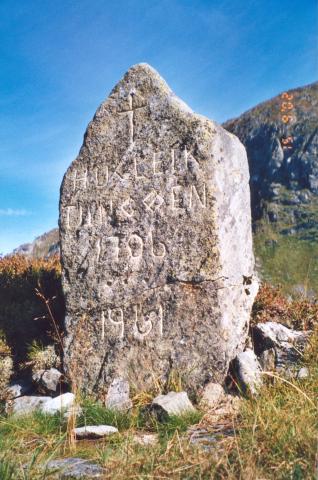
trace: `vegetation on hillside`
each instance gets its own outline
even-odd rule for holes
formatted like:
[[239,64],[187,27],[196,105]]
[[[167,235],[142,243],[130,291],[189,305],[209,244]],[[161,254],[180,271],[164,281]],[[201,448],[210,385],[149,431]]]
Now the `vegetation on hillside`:
[[267,282],[275,286],[280,286],[285,295],[290,295],[294,298],[301,297],[317,298],[318,294],[318,242],[309,237],[310,232],[309,229],[304,237],[302,232],[292,235],[284,235],[280,233],[280,227],[278,228],[269,223],[262,222],[258,227],[254,236],[254,247],[258,265],[257,269],[263,282]]
[[64,302],[61,285],[61,268],[59,258],[55,256],[46,260],[28,258],[18,255],[0,259],[0,329],[5,337],[6,342],[11,350],[16,364],[27,360],[29,348],[35,342],[44,346],[51,344],[56,334],[54,327],[48,315],[48,306],[45,302],[45,298],[49,300],[49,305],[60,329],[63,325],[64,313]]
[[263,284],[260,289],[253,305],[251,321],[251,325],[261,322],[276,322],[281,323],[291,328],[298,330],[314,330],[318,324],[318,303],[304,296],[299,296],[294,299],[288,299],[283,293],[282,287],[274,287],[269,284]]

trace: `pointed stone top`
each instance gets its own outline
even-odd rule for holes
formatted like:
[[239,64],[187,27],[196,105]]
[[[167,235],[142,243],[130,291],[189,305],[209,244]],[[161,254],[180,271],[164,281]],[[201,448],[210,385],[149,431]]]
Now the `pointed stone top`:
[[147,63],[140,63],[134,65],[129,68],[122,78],[113,89],[110,95],[115,93],[119,94],[119,97],[131,94],[136,98],[141,91],[149,96],[158,97],[162,100],[164,96],[168,102],[172,105],[188,113],[193,113],[192,109],[182,100],[174,94],[163,77],[159,74],[157,70]]

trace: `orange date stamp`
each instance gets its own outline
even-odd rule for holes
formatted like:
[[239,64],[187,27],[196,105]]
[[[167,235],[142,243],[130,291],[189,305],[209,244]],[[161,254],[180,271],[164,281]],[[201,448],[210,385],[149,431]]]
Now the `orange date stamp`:
[[[286,125],[287,129],[290,123],[295,117],[295,112],[293,100],[295,95],[285,92],[281,94],[281,103],[280,108],[281,118],[282,122]],[[294,136],[287,135],[281,139],[282,149],[293,149]]]

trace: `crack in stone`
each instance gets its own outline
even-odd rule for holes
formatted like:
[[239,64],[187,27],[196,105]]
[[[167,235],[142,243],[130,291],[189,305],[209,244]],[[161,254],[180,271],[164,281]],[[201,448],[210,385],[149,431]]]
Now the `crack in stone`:
[[[150,291],[151,291],[163,288],[167,285],[169,286],[180,283],[181,284],[198,286],[200,284],[209,282],[214,283],[220,280],[228,280],[228,277],[222,276],[215,279],[202,279],[198,281],[183,280],[174,278],[172,283],[171,281],[166,283],[142,290],[140,292],[136,292],[132,295],[128,296],[123,299],[115,303],[117,304],[111,303],[107,304],[99,310],[102,310],[107,307],[116,308],[116,305],[124,303],[125,304],[129,303],[133,299],[137,296],[141,296]],[[216,287],[216,290],[219,290],[227,288],[236,287],[241,287],[241,282],[236,284],[229,284],[222,286]],[[88,313],[93,313],[97,309],[87,309]]]
[[228,280],[228,277],[222,276],[215,279],[210,279],[194,278],[191,280],[185,280],[179,279],[171,276],[167,278],[167,284],[182,283],[192,285],[198,285],[205,282],[216,282],[220,280]]

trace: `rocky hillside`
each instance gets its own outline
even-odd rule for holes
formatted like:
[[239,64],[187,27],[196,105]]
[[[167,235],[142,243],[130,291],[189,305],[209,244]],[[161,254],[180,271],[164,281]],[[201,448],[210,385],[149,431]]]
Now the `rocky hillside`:
[[38,237],[31,243],[27,243],[22,245],[15,249],[12,253],[17,254],[25,255],[26,257],[39,258],[45,257],[49,257],[59,252],[59,232],[58,227],[43,234]]
[[279,224],[283,233],[291,233],[302,232],[306,238],[312,235],[317,239],[318,221],[318,81],[310,85],[288,91],[258,105],[235,119],[227,121],[223,126],[229,131],[238,136],[247,149],[251,175],[252,208],[254,221],[264,218]]
[[252,206],[254,225],[254,245],[257,258],[258,270],[262,278],[274,284],[281,284],[286,293],[300,293],[306,296],[316,296],[318,292],[318,128],[318,82],[283,93],[258,105],[235,119],[227,121],[223,126],[228,130],[238,136],[246,148],[250,167]]

